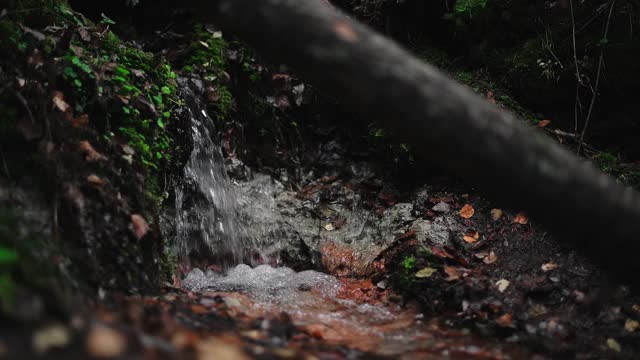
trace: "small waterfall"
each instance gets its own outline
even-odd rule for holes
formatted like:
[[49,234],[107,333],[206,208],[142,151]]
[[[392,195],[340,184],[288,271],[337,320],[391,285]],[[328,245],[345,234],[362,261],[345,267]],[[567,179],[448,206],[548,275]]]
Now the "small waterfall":
[[215,138],[214,123],[207,113],[206,108],[190,81],[180,79],[184,98],[187,102],[188,114],[191,122],[190,129],[193,145],[193,149],[184,170],[184,179],[176,189],[175,202],[176,216],[175,220],[176,232],[175,251],[181,256],[198,255],[213,255],[219,264],[227,267],[241,263],[245,257],[245,247],[240,236],[236,213],[238,207],[236,194],[233,186],[225,170],[222,151]]

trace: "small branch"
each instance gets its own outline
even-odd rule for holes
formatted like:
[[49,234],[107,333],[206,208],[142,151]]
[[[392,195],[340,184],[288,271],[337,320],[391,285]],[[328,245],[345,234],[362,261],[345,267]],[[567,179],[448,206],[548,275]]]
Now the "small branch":
[[[579,142],[577,152],[578,157],[581,152],[584,139],[591,117],[595,102],[598,94],[598,90],[601,74],[606,43],[603,42],[597,68],[596,81],[594,88],[594,93],[592,97],[591,101],[587,115],[584,126],[582,130]],[[605,27],[603,40],[604,39],[608,42],[608,37],[607,39],[612,14],[615,4],[616,0],[612,0],[611,3],[607,20]]]
[[577,58],[576,33],[575,18],[574,11],[574,7],[573,0],[570,0],[570,8],[572,28],[572,41],[574,61],[576,69],[576,81],[577,79],[576,88],[576,95],[574,107],[574,132],[578,132],[578,107],[580,102],[579,97],[579,92],[580,86],[582,82],[579,65]]

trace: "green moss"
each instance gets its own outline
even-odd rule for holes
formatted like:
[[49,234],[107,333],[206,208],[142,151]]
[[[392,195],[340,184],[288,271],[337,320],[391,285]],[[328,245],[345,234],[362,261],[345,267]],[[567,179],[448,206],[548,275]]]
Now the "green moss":
[[184,71],[186,66],[188,70],[201,72],[212,80],[221,75],[224,70],[226,63],[225,53],[228,47],[227,41],[219,34],[212,34],[208,32],[202,24],[199,23],[194,26],[193,39],[189,48],[187,57],[183,66]]
[[622,184],[633,187],[637,189],[640,188],[640,167],[636,164],[625,164],[615,155],[609,152],[601,152],[592,157],[593,162],[601,171],[614,177],[619,180]]

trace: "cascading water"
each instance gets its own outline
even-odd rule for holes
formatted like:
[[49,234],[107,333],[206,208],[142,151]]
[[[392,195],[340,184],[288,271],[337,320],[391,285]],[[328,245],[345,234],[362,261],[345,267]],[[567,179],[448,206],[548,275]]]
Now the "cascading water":
[[236,213],[238,206],[233,186],[225,170],[222,152],[214,137],[214,123],[207,113],[206,108],[187,80],[181,79],[183,95],[187,102],[193,148],[184,170],[184,181],[177,187],[175,199],[176,217],[176,239],[174,247],[178,254],[188,256],[193,253],[214,255],[219,263],[226,267],[241,263],[245,256],[245,247],[239,235]]

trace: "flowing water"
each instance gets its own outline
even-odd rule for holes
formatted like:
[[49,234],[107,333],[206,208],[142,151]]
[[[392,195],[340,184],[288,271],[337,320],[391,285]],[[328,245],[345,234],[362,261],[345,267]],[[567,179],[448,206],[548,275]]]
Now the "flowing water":
[[214,123],[197,93],[188,85],[186,80],[182,80],[184,97],[188,102],[188,110],[193,148],[185,168],[183,182],[176,188],[175,203],[175,230],[176,234],[174,248],[179,255],[185,257],[199,252],[214,256],[222,266],[227,267],[240,263],[246,258],[246,250],[251,248],[252,238],[248,236],[241,236],[242,232],[236,214],[238,210],[238,197],[233,185],[226,172],[221,148],[215,138]]
[[[182,287],[195,292],[205,292],[221,296],[227,304],[241,313],[264,318],[285,312],[290,316],[294,324],[327,342],[381,355],[406,358],[459,355],[463,357],[477,353],[499,358],[503,357],[499,346],[486,352],[467,338],[462,346],[457,338],[466,334],[443,331],[434,321],[426,322],[419,312],[381,301],[367,303],[343,295],[344,280],[312,270],[298,272],[286,267],[273,267],[264,264],[254,267],[241,263],[249,261],[253,266],[267,261],[289,244],[281,239],[290,236],[311,237],[317,232],[318,224],[303,217],[295,211],[279,210],[279,204],[294,201],[293,197],[282,190],[282,185],[274,182],[265,176],[257,176],[242,184],[234,184],[226,173],[222,151],[214,135],[214,125],[192,84],[185,80],[181,80],[189,107],[193,148],[184,170],[184,181],[176,188],[175,211],[175,251],[184,257],[200,253],[210,254],[225,271],[220,272],[193,269],[182,282]],[[364,247],[373,247],[366,237],[365,226],[376,231],[374,237],[394,236],[368,223],[368,213],[344,212],[353,217],[338,235],[356,242],[360,239]],[[398,207],[396,217],[402,220],[402,207]],[[280,221],[284,215],[289,221]],[[393,229],[390,223],[385,229]]]

